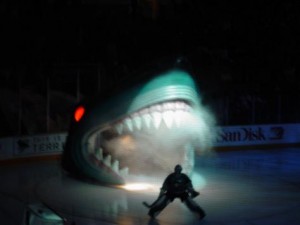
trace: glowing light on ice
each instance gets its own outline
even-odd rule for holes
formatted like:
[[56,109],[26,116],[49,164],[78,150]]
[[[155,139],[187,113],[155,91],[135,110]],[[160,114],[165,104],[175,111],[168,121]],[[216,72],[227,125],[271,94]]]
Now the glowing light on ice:
[[157,188],[153,185],[146,183],[131,183],[127,184],[121,187],[123,188],[130,191],[136,191],[149,190],[153,191],[151,190],[157,190]]

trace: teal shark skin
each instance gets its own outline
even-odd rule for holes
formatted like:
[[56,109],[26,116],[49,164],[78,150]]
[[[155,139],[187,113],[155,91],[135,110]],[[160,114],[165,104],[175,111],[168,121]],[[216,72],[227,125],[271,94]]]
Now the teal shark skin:
[[81,120],[77,122],[73,119],[68,135],[64,152],[63,151],[62,164],[63,168],[72,175],[83,177],[95,180],[104,185],[120,185],[126,182],[124,178],[119,174],[113,172],[111,168],[93,163],[89,156],[91,139],[95,142],[94,134],[102,130],[106,130],[111,129],[112,125],[123,119],[127,116],[131,115],[144,108],[157,104],[172,101],[182,101],[188,103],[192,108],[197,109],[200,107],[199,102],[200,102],[197,88],[193,79],[186,71],[180,70],[169,70],[151,79],[147,82],[127,91],[125,91],[121,94],[102,101],[97,101],[97,99],[91,103],[80,103],[85,108],[85,112]]

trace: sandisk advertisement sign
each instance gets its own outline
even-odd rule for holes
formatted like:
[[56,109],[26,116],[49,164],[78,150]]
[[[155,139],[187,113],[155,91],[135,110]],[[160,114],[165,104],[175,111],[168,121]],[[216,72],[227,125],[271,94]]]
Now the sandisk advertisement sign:
[[277,125],[264,125],[242,126],[234,126],[222,127],[219,132],[217,136],[217,140],[215,144],[216,147],[235,146],[241,146],[262,145],[285,144],[293,144],[300,143],[300,124],[279,124]]

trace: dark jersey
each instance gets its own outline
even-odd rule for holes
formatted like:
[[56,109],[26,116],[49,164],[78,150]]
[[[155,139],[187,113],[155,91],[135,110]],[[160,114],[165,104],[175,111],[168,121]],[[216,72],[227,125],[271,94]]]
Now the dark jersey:
[[191,181],[187,175],[182,173],[172,173],[164,181],[162,189],[166,191],[167,193],[172,194],[182,194],[188,192],[192,186]]

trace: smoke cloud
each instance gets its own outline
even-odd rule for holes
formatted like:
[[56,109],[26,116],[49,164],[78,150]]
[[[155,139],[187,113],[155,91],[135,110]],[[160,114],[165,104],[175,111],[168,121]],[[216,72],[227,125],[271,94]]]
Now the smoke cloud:
[[164,177],[168,174],[173,171],[176,164],[181,164],[185,173],[191,174],[194,167],[194,160],[195,154],[202,155],[210,153],[216,136],[215,116],[204,106],[200,106],[192,112],[184,112],[176,114],[180,122],[180,126],[174,126],[170,129],[163,122],[158,129],[154,127],[153,128],[131,133],[125,134],[102,143],[106,153],[111,154],[120,161],[120,168],[129,167],[129,173],[137,179],[146,176],[150,179],[151,177],[158,179]]

